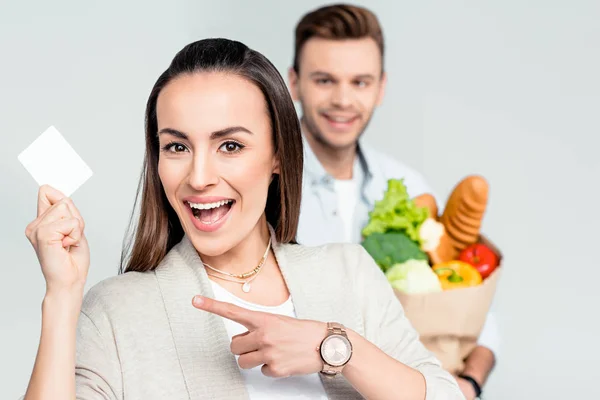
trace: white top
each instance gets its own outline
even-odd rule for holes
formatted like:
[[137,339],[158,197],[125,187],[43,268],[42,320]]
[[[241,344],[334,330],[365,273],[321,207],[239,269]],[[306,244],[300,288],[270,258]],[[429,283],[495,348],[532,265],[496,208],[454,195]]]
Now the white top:
[[344,242],[352,242],[354,231],[354,216],[359,194],[357,183],[355,179],[351,179],[347,180],[334,180],[334,187],[337,195],[338,207],[338,214],[341,219],[343,226],[344,238]]
[[[306,400],[311,399],[326,400],[327,396],[322,383],[317,373],[308,375],[283,378],[271,378],[262,374],[261,365],[251,369],[240,369],[251,400],[262,400],[283,399]],[[291,297],[280,306],[264,306],[248,302],[234,295],[215,282],[210,279],[216,300],[231,303],[240,307],[251,310],[276,314],[297,318]],[[236,322],[223,318],[230,341],[233,336],[248,331],[244,326]]]

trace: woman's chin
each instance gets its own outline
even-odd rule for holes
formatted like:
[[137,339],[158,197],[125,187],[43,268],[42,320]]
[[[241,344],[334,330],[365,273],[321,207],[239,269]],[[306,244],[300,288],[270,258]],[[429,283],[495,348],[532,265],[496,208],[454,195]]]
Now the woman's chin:
[[208,257],[217,257],[222,255],[229,251],[231,247],[228,242],[218,238],[214,237],[209,237],[197,235],[188,235],[188,236],[197,252],[203,256]]
[[[203,256],[211,258],[223,255],[239,245],[250,234],[255,230],[262,220],[259,216],[255,222],[249,222],[246,218],[239,220],[237,214],[233,213],[227,216],[226,221],[218,221],[224,224],[218,230],[210,231],[202,230],[197,227],[199,221],[192,222],[188,219],[183,226],[184,231],[192,243],[197,252]],[[266,218],[263,213],[264,222],[266,223]]]

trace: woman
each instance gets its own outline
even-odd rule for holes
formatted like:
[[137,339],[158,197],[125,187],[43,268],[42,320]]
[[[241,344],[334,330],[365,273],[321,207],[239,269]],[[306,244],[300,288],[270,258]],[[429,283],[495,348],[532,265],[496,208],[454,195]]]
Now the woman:
[[310,248],[295,244],[302,182],[302,140],[293,104],[278,70],[264,57],[240,43],[219,38],[194,42],[181,50],[153,87],[146,109],[146,144],[141,211],[129,258],[125,257],[124,274],[99,283],[82,298],[90,259],[83,220],[72,201],[47,185],[40,190],[37,219],[25,231],[37,253],[47,284],[42,313],[42,332],[38,354],[25,399],[133,399],[322,398],[347,399],[364,397],[376,399],[463,399],[454,379],[440,367],[439,362],[422,346],[383,274],[360,245],[333,245]]

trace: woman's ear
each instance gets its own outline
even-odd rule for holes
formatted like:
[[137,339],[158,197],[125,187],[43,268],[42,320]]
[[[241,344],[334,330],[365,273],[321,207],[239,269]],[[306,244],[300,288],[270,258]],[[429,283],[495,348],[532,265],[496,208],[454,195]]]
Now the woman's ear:
[[280,174],[279,160],[277,159],[275,159],[273,165],[273,169],[272,174]]

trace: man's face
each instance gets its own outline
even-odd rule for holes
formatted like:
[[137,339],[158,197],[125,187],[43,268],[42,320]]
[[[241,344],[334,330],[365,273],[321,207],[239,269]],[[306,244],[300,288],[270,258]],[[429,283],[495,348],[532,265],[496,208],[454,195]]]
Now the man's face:
[[299,74],[290,67],[289,78],[293,99],[301,102],[303,123],[306,133],[325,146],[335,149],[342,149],[354,146],[360,136],[365,129],[375,109],[382,101],[386,82],[385,74],[381,74],[382,68],[381,54],[375,40],[368,38],[341,40],[331,40],[311,37],[305,44],[299,58]]

